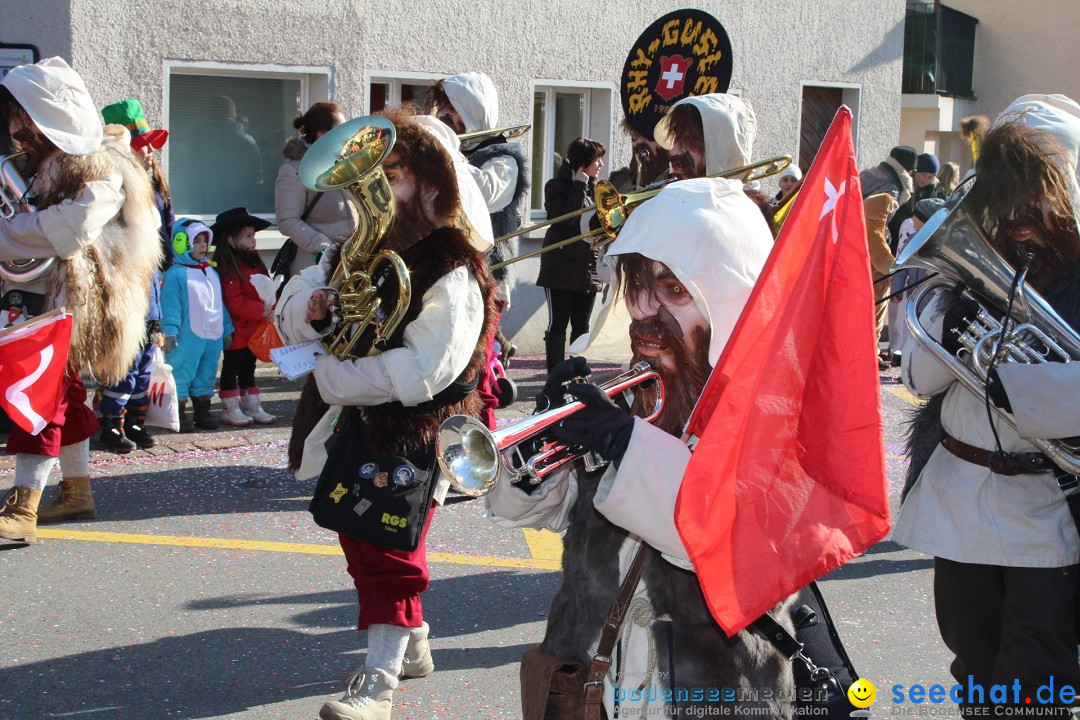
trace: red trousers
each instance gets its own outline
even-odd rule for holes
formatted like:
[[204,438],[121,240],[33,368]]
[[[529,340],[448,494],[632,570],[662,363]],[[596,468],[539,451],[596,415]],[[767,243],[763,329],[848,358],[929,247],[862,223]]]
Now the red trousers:
[[408,552],[389,549],[339,534],[339,540],[348,564],[348,571],[354,580],[359,602],[358,630],[366,630],[372,624],[386,624],[409,628],[420,627],[424,621],[420,594],[429,588],[429,573],[426,557],[426,540],[435,508],[434,502],[428,513],[417,550]]
[[99,428],[99,422],[91,409],[86,406],[87,394],[80,377],[69,374],[65,376],[61,397],[55,416],[37,436],[32,436],[16,424],[10,432],[7,447],[7,454],[29,454],[59,457],[61,447],[80,442],[92,436]]

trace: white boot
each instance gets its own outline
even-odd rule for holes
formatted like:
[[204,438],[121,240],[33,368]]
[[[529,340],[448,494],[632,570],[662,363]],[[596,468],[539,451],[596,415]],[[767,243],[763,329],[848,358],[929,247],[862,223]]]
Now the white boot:
[[242,411],[253,419],[255,423],[262,424],[270,424],[276,422],[276,416],[270,414],[263,410],[261,406],[259,388],[250,388],[240,396],[240,404]]
[[428,638],[429,632],[429,625],[425,621],[421,627],[411,629],[408,644],[404,655],[402,671],[398,678],[402,679],[410,679],[427,677],[433,673],[435,669]]
[[318,716],[323,720],[389,720],[393,704],[392,700],[393,692],[398,686],[398,680],[379,668],[368,669],[364,667],[350,678],[346,692],[340,700],[324,703]]
[[230,390],[228,391],[222,391],[220,395],[224,409],[220,416],[219,420],[220,424],[240,427],[250,425],[255,421],[240,409],[240,399],[239,390]]

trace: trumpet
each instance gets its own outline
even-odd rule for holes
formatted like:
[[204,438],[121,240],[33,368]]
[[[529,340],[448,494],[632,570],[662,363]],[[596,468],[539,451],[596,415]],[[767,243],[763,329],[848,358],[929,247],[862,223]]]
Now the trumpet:
[[[531,416],[520,422],[493,432],[473,416],[454,415],[442,423],[438,434],[436,451],[440,468],[456,491],[472,497],[484,496],[494,488],[503,472],[508,473],[513,484],[525,481],[537,486],[549,473],[582,457],[590,470],[603,464],[603,460],[581,448],[543,437],[547,429],[586,406],[578,401]],[[628,371],[599,386],[610,398],[648,382],[656,382],[657,400],[650,413],[644,419],[650,422],[658,417],[663,408],[664,392],[661,376],[645,361],[639,361]],[[540,441],[538,450],[527,458],[520,447],[531,441]]]
[[[491,265],[493,270],[537,256],[581,240],[591,242],[595,247],[603,248],[615,239],[629,215],[637,206],[656,195],[665,187],[678,179],[672,178],[659,181],[636,193],[620,194],[611,183],[605,180],[598,181],[594,190],[594,205],[516,231],[495,239],[496,244],[579,216],[591,210],[595,210],[601,226],[594,230],[568,238],[525,254]],[[780,173],[792,163],[792,156],[782,155],[709,175],[706,178],[740,178],[744,184],[762,179]]]
[[531,124],[524,124],[520,125],[503,127],[464,133],[456,135],[462,143],[473,140],[490,136],[504,135],[507,141],[513,140],[524,135],[531,130]]

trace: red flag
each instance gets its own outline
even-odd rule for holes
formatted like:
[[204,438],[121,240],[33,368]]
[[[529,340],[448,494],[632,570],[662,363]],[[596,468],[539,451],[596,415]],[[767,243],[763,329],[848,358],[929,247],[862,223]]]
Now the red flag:
[[889,531],[889,519],[873,298],[862,200],[852,144],[850,112],[845,106],[838,111],[771,254],[689,422],[687,432],[699,438],[683,480],[676,508],[676,523],[715,619],[730,636],[747,626],[787,596],[866,550]]
[[15,423],[32,435],[39,434],[55,416],[60,399],[67,362],[72,326],[72,315],[61,312],[37,318],[0,332],[0,404]]

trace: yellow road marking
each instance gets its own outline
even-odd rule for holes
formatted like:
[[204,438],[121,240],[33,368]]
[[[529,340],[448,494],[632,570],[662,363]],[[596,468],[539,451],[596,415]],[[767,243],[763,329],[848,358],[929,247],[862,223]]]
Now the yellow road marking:
[[552,562],[556,568],[561,568],[562,542],[561,536],[548,530],[540,530],[527,528],[522,531],[533,559],[540,562]]
[[[88,531],[62,530],[39,528],[37,532],[38,537],[50,539],[184,547],[196,547],[323,555],[342,555],[339,545],[309,544],[235,539],[180,536],[168,536]],[[509,568],[557,570],[561,567],[559,557],[542,556],[530,558],[512,558],[436,552],[427,552],[428,562]],[[534,547],[530,541],[530,551]]]
[[889,392],[910,405],[918,407],[925,403],[913,395],[903,387],[897,386],[890,386],[885,388]]

